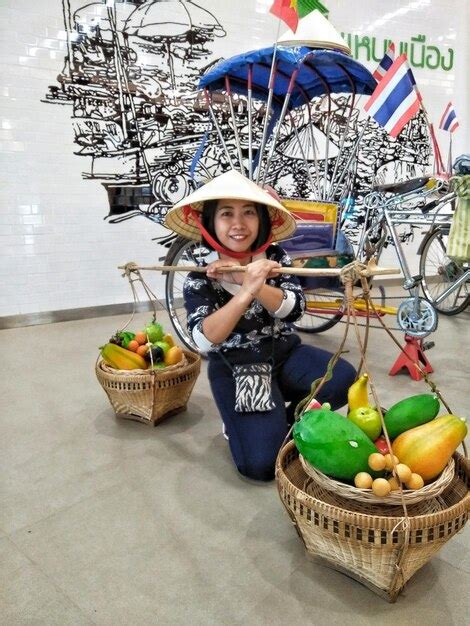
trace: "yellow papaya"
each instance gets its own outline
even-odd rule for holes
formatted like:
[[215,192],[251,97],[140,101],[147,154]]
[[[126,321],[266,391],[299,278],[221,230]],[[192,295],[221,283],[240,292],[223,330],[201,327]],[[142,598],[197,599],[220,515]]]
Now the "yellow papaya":
[[392,444],[392,451],[398,458],[400,462],[408,466],[412,472],[420,475],[425,481],[429,481],[436,477],[444,469],[452,455],[467,434],[467,426],[464,419],[453,415],[450,414],[438,417],[427,423],[404,432],[397,437]]
[[145,359],[136,353],[121,347],[115,344],[109,343],[101,348],[101,355],[104,361],[112,368],[125,370],[142,369],[148,369],[148,364]]

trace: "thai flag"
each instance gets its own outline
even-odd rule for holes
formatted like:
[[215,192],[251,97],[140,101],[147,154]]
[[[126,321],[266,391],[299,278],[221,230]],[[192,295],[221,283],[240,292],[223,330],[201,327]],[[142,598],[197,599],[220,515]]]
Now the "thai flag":
[[453,106],[451,102],[449,102],[444,112],[440,121],[439,128],[448,132],[452,133],[459,127],[459,123]]
[[397,137],[406,124],[419,112],[421,102],[414,85],[409,75],[409,69],[406,54],[401,54],[392,64],[379,83],[364,107],[370,116],[393,137]]
[[411,81],[416,92],[418,98],[421,103],[422,103],[423,99],[421,94],[417,86],[416,80],[413,73],[408,61],[407,59],[408,73],[408,75]]
[[373,75],[377,82],[379,82],[393,63],[395,59],[395,43],[391,42],[383,58],[374,72]]

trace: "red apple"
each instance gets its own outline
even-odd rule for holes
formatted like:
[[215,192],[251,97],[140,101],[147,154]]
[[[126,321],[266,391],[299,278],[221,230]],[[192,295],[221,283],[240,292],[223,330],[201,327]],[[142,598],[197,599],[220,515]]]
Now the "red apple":
[[384,455],[390,453],[387,442],[385,438],[386,437],[380,437],[374,441],[374,444],[379,452]]

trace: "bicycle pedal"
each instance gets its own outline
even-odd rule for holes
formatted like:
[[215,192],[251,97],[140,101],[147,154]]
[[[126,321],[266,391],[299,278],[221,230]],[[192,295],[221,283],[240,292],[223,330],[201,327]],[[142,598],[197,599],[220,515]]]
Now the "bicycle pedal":
[[435,346],[435,342],[431,341],[427,341],[429,342],[424,342],[421,347],[423,351],[429,350],[433,348]]

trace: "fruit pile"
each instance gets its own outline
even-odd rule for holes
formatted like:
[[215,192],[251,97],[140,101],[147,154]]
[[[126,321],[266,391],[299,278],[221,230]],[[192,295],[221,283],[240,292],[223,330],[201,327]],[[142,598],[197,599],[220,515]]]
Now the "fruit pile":
[[[384,455],[378,452],[370,455],[368,459],[369,468],[375,471],[385,471],[391,474],[388,478],[384,477],[373,478],[370,473],[364,471],[357,474],[354,478],[354,484],[357,488],[366,489],[371,489],[375,496],[383,497],[387,495],[392,491],[400,490],[399,482],[401,482],[404,489],[412,490],[421,489],[424,485],[424,478],[419,474],[411,471],[410,467],[404,463],[400,463],[398,457],[394,455],[392,460],[392,454],[388,453]],[[393,463],[395,463],[395,476],[393,473]]]
[[128,331],[118,331],[110,338],[109,342],[100,348],[101,356],[105,363],[115,369],[125,370],[144,369],[162,369],[168,366],[180,363],[183,358],[183,351],[181,347],[176,345],[171,334],[166,334],[161,324],[151,320],[144,329],[136,333]]
[[294,426],[293,437],[300,454],[315,468],[327,475],[363,489],[371,489],[375,495],[383,497],[400,488],[415,490],[436,479],[446,466],[454,452],[468,434],[465,419],[450,414],[438,416],[440,405],[438,397],[431,394],[420,394],[403,399],[382,413],[391,445],[391,451],[382,432],[382,424],[379,412],[369,404],[368,389],[368,377],[365,373],[348,390],[348,417],[330,410],[330,406],[313,401]]

